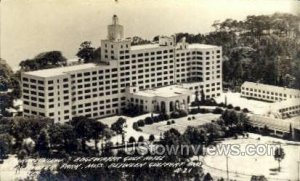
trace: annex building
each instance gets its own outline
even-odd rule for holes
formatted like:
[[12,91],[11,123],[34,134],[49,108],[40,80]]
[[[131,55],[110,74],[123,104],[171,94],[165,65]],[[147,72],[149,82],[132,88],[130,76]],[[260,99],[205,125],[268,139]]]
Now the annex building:
[[[127,106],[130,99],[136,96],[149,97],[154,88],[158,91],[164,87],[176,85],[173,89],[177,89],[181,94],[172,93],[178,96],[174,103],[174,108],[176,100],[183,102],[180,96],[185,95],[185,105],[187,104],[189,91],[201,90],[203,89],[207,99],[221,95],[222,89],[222,48],[217,46],[198,44],[188,44],[184,38],[176,44],[175,37],[160,37],[158,42],[154,42],[150,44],[131,46],[131,40],[124,38],[124,27],[118,23],[118,17],[114,14],[112,24],[108,26],[108,34],[107,39],[101,41],[101,61],[94,63],[89,63],[22,73],[22,97],[24,105],[24,116],[35,115],[39,115],[49,117],[57,121],[67,121],[76,116],[85,116],[93,118],[103,117],[121,113],[122,109]],[[139,93],[132,95],[125,90],[134,89]],[[151,111],[155,111],[153,105],[148,105],[146,110]],[[151,98],[148,103],[154,103]],[[144,91],[143,95],[140,91]]]
[[249,82],[245,82],[241,87],[241,96],[243,97],[256,99],[265,101],[272,102],[270,105],[270,115],[271,115],[277,118],[282,118],[282,119],[300,115],[300,90],[276,86],[257,83]]

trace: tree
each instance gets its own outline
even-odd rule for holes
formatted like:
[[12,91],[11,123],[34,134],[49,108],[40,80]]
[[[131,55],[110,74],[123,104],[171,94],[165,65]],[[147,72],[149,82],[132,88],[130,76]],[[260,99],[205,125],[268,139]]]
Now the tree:
[[53,123],[53,121],[48,118],[36,116],[32,116],[28,117],[14,117],[11,122],[11,126],[10,133],[16,140],[16,148],[20,148],[24,138],[30,138],[32,139],[37,143],[38,140],[42,131],[43,130],[47,130],[47,127]]
[[126,119],[125,119],[121,117],[116,121],[116,122],[111,125],[111,129],[117,133],[117,134],[121,134],[123,131],[123,126],[126,122]]
[[94,59],[94,54],[95,48],[91,46],[91,42],[89,41],[85,41],[81,43],[80,46],[78,53],[76,54],[77,56],[78,57],[84,60],[85,63],[90,62]]
[[144,138],[145,137],[141,136],[138,138],[138,142],[144,142]]
[[278,169],[280,172],[281,167],[280,166],[280,162],[284,159],[285,155],[284,149],[280,146],[278,149],[277,147],[274,154],[274,158],[277,162],[278,160]]
[[48,130],[42,130],[39,136],[36,147],[39,152],[43,155],[44,155],[44,156],[48,154],[50,149],[50,140],[49,135],[47,131]]
[[135,143],[136,141],[134,137],[132,135],[129,139],[129,143]]
[[142,39],[141,37],[135,36],[131,39],[131,44],[132,46],[135,45],[139,45],[152,43],[148,40]]
[[51,125],[48,132],[49,132],[51,147],[63,147],[66,152],[67,153],[71,153],[78,150],[79,145],[78,147],[78,142],[76,138],[76,134],[73,126],[69,124],[64,124],[56,123],[52,125]]
[[24,71],[30,71],[44,69],[58,67],[66,65],[66,59],[62,54],[60,51],[51,51],[47,52],[44,52],[39,54],[35,57],[32,59],[27,59],[20,62],[20,64],[19,64],[23,72]]
[[198,112],[200,110],[200,106],[199,95],[198,91],[195,91],[195,101],[194,101],[197,106]]
[[5,158],[6,158],[6,156],[10,153],[11,147],[12,146],[11,143],[12,137],[8,134],[0,134],[0,161]]
[[194,100],[197,105],[199,102],[199,96],[198,98],[199,94],[198,91],[195,91],[195,100]]
[[99,139],[102,137],[100,136],[105,134],[103,134],[105,129],[107,126],[102,123],[102,122],[95,120],[94,120],[91,122],[93,130],[92,131],[92,137],[94,140],[95,145],[93,146],[95,146],[95,150],[98,151],[98,146],[97,146],[99,142]]
[[205,103],[205,94],[203,89],[201,89],[201,102],[204,103]]
[[4,113],[6,111],[6,107],[7,108],[13,107],[13,97],[9,94],[1,94],[0,97],[0,113]]
[[150,135],[149,136],[149,141],[152,142],[155,140],[155,136],[152,134]]
[[81,116],[79,117],[74,117],[70,122],[73,127],[74,125],[74,130],[76,134],[76,137],[81,139],[82,150],[85,152],[86,150],[86,141],[92,138],[94,130],[92,122],[97,121],[84,117],[85,116]]
[[209,174],[211,173],[208,173],[204,176],[203,181],[213,181],[213,179],[211,175]]

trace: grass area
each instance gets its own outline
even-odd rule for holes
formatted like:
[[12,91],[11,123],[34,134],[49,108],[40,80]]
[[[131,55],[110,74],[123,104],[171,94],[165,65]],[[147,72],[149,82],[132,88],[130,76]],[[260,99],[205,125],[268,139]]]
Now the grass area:
[[269,111],[269,107],[271,103],[252,99],[248,99],[240,96],[240,93],[226,92],[228,93],[224,93],[219,97],[218,97],[215,99],[217,103],[225,102],[225,95],[227,98],[227,105],[230,104],[232,104],[235,108],[235,106],[239,106],[241,109],[246,108],[255,114],[259,114],[263,115],[267,113]]
[[[157,122],[159,123],[154,123],[150,125],[145,125],[144,127],[140,127],[143,131],[145,133],[157,135],[159,135],[164,132],[172,128],[174,128],[178,130],[179,132],[183,133],[189,125],[190,126],[198,126],[207,123],[212,121],[210,120],[215,120],[220,117],[220,116],[221,115],[208,113],[209,114],[200,114],[190,115],[187,117],[186,117],[175,119],[169,119],[170,123],[173,120],[176,122],[173,124],[167,125],[167,121]],[[188,120],[188,117],[192,118],[194,115],[195,119]]]
[[130,117],[122,116],[110,116],[112,117],[108,117],[99,119],[97,120],[101,122],[104,124],[108,125],[109,127],[114,123],[121,117],[127,120],[128,119],[132,119]]

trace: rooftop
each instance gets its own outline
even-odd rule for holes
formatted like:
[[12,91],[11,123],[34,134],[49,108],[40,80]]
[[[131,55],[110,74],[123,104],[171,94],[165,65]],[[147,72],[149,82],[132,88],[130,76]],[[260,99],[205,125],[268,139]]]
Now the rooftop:
[[86,63],[88,64],[83,64],[71,66],[62,67],[47,69],[40,70],[23,73],[26,75],[30,75],[40,77],[45,77],[43,78],[57,76],[62,75],[66,73],[75,71],[80,70],[86,69],[95,68],[97,65],[93,63]]
[[[160,45],[156,43],[152,43],[154,44],[149,44],[139,45],[131,46],[131,50],[136,50],[151,49],[158,48]],[[204,44],[189,44],[188,47],[189,49],[193,49],[197,48],[202,49],[206,49],[215,48],[219,46]]]
[[271,110],[276,110],[289,107],[298,106],[300,105],[300,99],[298,98],[294,99],[290,99],[282,101],[279,101],[271,104]]
[[200,44],[194,43],[196,44],[189,44],[188,47],[190,49],[198,48],[201,49],[206,49],[215,48],[219,46],[204,44]]
[[147,97],[166,97],[166,98],[170,97],[174,97],[184,95],[189,95],[193,94],[190,90],[180,87],[176,85],[173,85],[169,86],[159,88],[151,89],[150,89],[139,91],[133,94]]
[[300,95],[300,90],[294,89],[283,87],[282,87],[271,85],[264,84],[251,82],[245,82],[241,85],[243,86],[247,86],[247,87],[249,86],[253,88],[262,89],[273,91],[275,91],[273,90],[279,91],[283,93],[297,94]]
[[143,45],[137,45],[131,46],[131,50],[138,50],[149,49],[158,48],[159,46],[159,44],[145,44]]

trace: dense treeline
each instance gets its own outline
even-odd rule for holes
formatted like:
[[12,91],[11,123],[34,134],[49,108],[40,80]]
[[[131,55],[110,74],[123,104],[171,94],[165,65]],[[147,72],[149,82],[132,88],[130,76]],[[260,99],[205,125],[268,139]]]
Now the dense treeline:
[[35,57],[32,59],[27,59],[20,62],[19,66],[20,66],[22,71],[31,71],[43,69],[52,68],[66,65],[66,59],[62,54],[60,51],[50,51],[48,52],[44,52],[39,54]]
[[12,96],[16,97],[20,97],[20,91],[16,90],[19,89],[19,80],[18,75],[14,74],[13,70],[11,68],[7,63],[6,61],[0,58],[0,91],[7,91],[7,89],[13,89],[13,91]]
[[179,41],[182,37],[186,37],[186,41],[190,43],[201,43],[218,45],[223,47],[223,75],[224,85],[228,85],[232,88],[239,85],[245,81],[259,81],[268,84],[300,88],[300,30],[299,32],[300,17],[289,14],[282,14],[277,13],[270,15],[248,16],[245,20],[241,21],[230,19],[229,18],[222,22],[215,21],[213,26],[216,30],[205,35],[199,34],[178,33],[176,40]]
[[[0,114],[4,115],[8,115],[9,113],[5,110],[8,108],[13,107],[13,99],[20,98],[21,94],[20,81],[18,74],[15,74],[11,68],[6,62],[6,61],[0,58],[0,105]],[[7,91],[10,89],[12,91]]]
[[[98,146],[99,140],[104,138],[109,140],[109,139],[114,133],[108,126],[94,119],[90,119],[85,117],[74,117],[71,121],[64,124],[54,122],[48,118],[42,117],[33,117],[22,117],[6,118],[4,117],[0,119],[0,147],[1,151],[0,159],[6,155],[14,153],[18,154],[18,159],[20,154],[23,155],[22,158],[27,156],[32,157],[40,156],[41,157],[66,157],[69,155],[84,155],[89,156],[98,154]],[[94,145],[87,146],[87,141],[91,140],[93,140]]]

